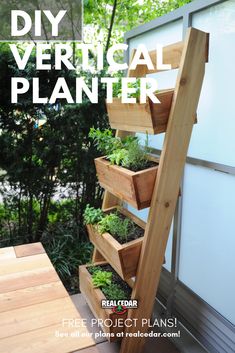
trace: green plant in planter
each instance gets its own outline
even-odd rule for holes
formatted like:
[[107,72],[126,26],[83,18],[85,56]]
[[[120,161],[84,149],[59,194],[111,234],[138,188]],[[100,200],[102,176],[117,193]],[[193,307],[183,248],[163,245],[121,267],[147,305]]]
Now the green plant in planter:
[[128,150],[124,148],[113,151],[113,153],[108,156],[109,161],[110,159],[111,164],[120,165],[125,166],[123,165],[128,164]]
[[104,129],[106,130],[102,131],[99,129],[91,128],[89,132],[89,137],[94,140],[97,150],[104,154],[109,154],[113,152],[114,150],[122,148],[122,142],[120,138],[116,137],[113,136],[113,132],[109,129]]
[[135,141],[130,142],[128,146],[128,158],[122,160],[122,166],[135,171],[141,170],[147,168],[149,161],[147,157],[147,150],[140,145],[138,140],[133,140]]
[[104,216],[104,214],[102,210],[98,208],[99,209],[92,207],[88,204],[83,214],[84,222],[84,224],[92,224],[92,225],[96,224],[100,221],[101,221]]
[[120,237],[120,238],[125,240],[127,243],[128,239],[128,235],[132,232],[134,228],[134,224],[133,221],[127,218],[123,219],[116,213],[111,213],[107,215],[98,223],[98,232],[101,234],[108,232],[115,237],[116,236]]
[[149,161],[147,155],[149,151],[148,144],[148,136],[147,134],[145,145],[146,146],[142,147],[138,138],[131,136],[121,139],[118,137],[113,137],[111,130],[100,131],[99,129],[94,129],[94,128],[90,130],[89,136],[94,140],[98,150],[105,154],[107,159],[113,164],[119,165],[134,171],[142,170],[148,167]]
[[112,283],[112,272],[105,271],[99,270],[94,272],[92,276],[92,282],[95,288],[103,287],[108,286]]
[[128,299],[128,298],[124,290],[121,289],[119,285],[115,283],[110,283],[112,284],[103,288],[102,287],[102,291],[107,299],[110,300],[124,300]]
[[102,271],[102,267],[100,266],[89,266],[89,273],[92,275],[99,271]]

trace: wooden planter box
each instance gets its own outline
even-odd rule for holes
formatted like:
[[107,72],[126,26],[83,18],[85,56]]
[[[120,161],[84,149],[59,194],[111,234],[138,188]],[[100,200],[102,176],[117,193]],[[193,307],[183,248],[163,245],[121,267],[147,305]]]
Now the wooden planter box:
[[[135,276],[136,274],[142,243],[143,237],[137,239],[124,244],[120,244],[111,234],[107,233],[101,234],[97,232],[96,227],[92,225],[88,225],[87,228],[90,240],[96,248],[102,255],[111,265],[120,276],[121,278],[125,280]],[[121,213],[130,218],[139,226],[143,229],[145,229],[145,222],[144,222],[126,210],[120,209]],[[115,211],[115,208],[110,209]]]
[[106,298],[100,288],[94,288],[92,281],[92,278],[90,274],[87,269],[87,265],[79,266],[79,272],[80,290],[94,315],[97,319],[106,320],[110,320],[113,322],[113,326],[109,327],[105,326],[102,327],[104,332],[108,334],[114,335],[114,337],[106,337],[111,342],[118,340],[115,334],[123,332],[124,328],[120,326],[121,327],[117,327],[116,323],[118,319],[127,319],[127,313],[120,315],[115,313],[110,309],[105,309],[101,308],[101,301]]
[[126,131],[131,131],[140,132],[154,134],[165,132],[167,125],[171,107],[174,89],[159,91],[156,95],[161,103],[161,104],[153,103],[149,98],[145,104],[135,103],[122,103],[120,98],[114,98],[112,103],[106,103],[109,120],[110,124],[113,129],[118,129]]
[[104,158],[106,157],[95,158],[95,162],[98,179],[101,186],[115,195],[121,199],[127,202],[134,207],[139,210],[150,206],[153,190],[157,173],[158,165],[138,172],[134,172],[122,167],[109,164],[111,163]]

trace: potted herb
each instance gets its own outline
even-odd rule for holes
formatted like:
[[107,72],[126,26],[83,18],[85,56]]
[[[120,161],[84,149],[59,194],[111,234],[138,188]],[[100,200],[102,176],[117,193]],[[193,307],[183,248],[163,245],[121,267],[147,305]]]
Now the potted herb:
[[146,145],[142,147],[137,137],[129,136],[122,139],[118,137],[113,137],[111,130],[99,131],[101,130],[92,128],[90,131],[89,136],[94,140],[98,150],[107,156],[103,157],[97,158],[95,160],[96,170],[100,185],[121,199],[128,202],[134,207],[138,209],[142,209],[150,206],[151,199],[157,172],[158,166],[158,161],[156,158],[152,158],[148,153],[148,139],[146,139]]
[[112,325],[107,325],[103,326],[103,329],[107,335],[107,339],[111,342],[117,340],[116,334],[124,331],[123,325],[118,325],[118,320],[124,321],[127,317],[127,311],[121,314],[116,312],[110,308],[106,309],[102,308],[101,305],[102,300],[110,300],[114,301],[131,299],[131,289],[128,284],[121,279],[111,266],[105,263],[102,263],[97,265],[84,265],[79,267],[80,289],[91,309],[95,317],[103,321],[108,320],[114,324]]
[[125,209],[112,208],[106,212],[102,212],[100,209],[96,209],[87,205],[84,214],[84,223],[86,224],[90,240],[102,255],[113,267],[123,279],[127,279],[136,275],[137,268],[144,234],[145,222],[144,222],[129,212]]
[[171,89],[159,91],[156,92],[156,96],[161,103],[153,103],[149,98],[145,104],[139,103],[140,87],[140,82],[139,78],[135,84],[131,84],[130,86],[136,89],[136,93],[131,95],[131,97],[137,98],[137,103],[122,103],[120,98],[121,94],[121,90],[116,89],[117,97],[114,97],[112,103],[106,103],[107,110],[109,118],[110,126],[114,129],[118,129],[128,131],[143,132],[147,132],[151,134],[155,134],[165,132],[167,125],[171,107],[174,90],[175,89]]

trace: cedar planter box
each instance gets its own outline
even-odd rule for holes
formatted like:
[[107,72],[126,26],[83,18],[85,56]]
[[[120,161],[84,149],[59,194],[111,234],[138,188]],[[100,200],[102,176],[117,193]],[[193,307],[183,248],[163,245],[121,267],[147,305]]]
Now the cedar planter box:
[[[134,207],[139,210],[150,206],[153,190],[157,173],[158,165],[138,172],[134,172],[120,166],[111,165],[109,161],[104,158],[106,157],[95,158],[95,162],[98,179],[101,186],[116,196],[123,200],[127,202]],[[158,161],[155,159],[156,163]]]
[[106,103],[107,110],[109,118],[110,126],[114,129],[118,129],[126,131],[130,131],[139,132],[154,134],[161,133],[166,131],[169,115],[170,113],[174,89],[159,91],[156,95],[161,103],[153,103],[149,98],[145,104],[135,103],[122,103],[120,98],[114,98],[112,103]]
[[[142,243],[143,237],[131,241],[124,244],[120,244],[110,233],[99,234],[95,226],[91,225],[87,225],[87,228],[90,240],[96,248],[102,255],[111,265],[119,275],[124,280],[135,276],[136,274]],[[145,229],[145,222],[136,217],[126,210],[120,209],[119,211],[124,215],[132,219],[137,225],[143,229]]]
[[[101,308],[101,301],[106,299],[106,298],[100,288],[94,288],[92,281],[92,277],[86,268],[90,265],[84,265],[79,267],[79,272],[80,290],[89,306],[94,315],[98,319],[105,320],[109,320],[113,322],[112,326],[109,324],[111,327],[103,326],[103,331],[108,334],[107,338],[110,342],[117,341],[116,334],[123,332],[124,328],[120,326],[116,325],[119,319],[127,319],[127,312],[121,315],[115,313],[110,309],[105,309]],[[114,335],[114,337],[109,337],[109,334]]]

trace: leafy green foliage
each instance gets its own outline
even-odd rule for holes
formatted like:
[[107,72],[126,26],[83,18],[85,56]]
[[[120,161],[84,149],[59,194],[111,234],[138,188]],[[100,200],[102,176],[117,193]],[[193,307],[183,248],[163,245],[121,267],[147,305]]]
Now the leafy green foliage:
[[109,153],[107,157],[108,159],[111,163],[112,164],[126,166],[129,164],[129,152],[128,150],[124,148],[120,148],[113,151],[114,152],[110,154]]
[[134,225],[133,221],[127,218],[124,219],[120,217],[121,216],[117,213],[111,213],[102,218],[102,220],[98,223],[97,228],[98,226],[98,232],[101,234],[108,232],[115,237],[116,236],[117,236],[123,239],[127,242],[128,238],[128,234],[129,234],[133,231],[134,227]]
[[73,223],[70,222],[66,223],[60,223],[51,224],[43,234],[42,242],[51,261],[57,272],[64,284],[70,292],[78,292],[78,285],[77,272],[78,266],[86,263],[90,261],[93,247],[89,242],[83,240],[79,241],[77,234],[77,226]]
[[[102,191],[97,182],[93,160],[98,155],[96,149],[87,136],[91,126],[99,127],[105,129],[108,125],[105,104],[105,92],[101,85],[99,89],[99,104],[92,104],[84,94],[83,104],[68,105],[62,100],[57,102],[55,106],[35,104],[32,103],[31,90],[22,96],[19,104],[11,104],[11,77],[23,76],[31,82],[31,77],[39,77],[41,84],[41,94],[50,96],[51,91],[58,77],[64,77],[71,88],[72,93],[75,89],[75,73],[64,68],[60,72],[53,70],[47,72],[36,70],[35,50],[30,57],[28,64],[24,70],[18,69],[7,43],[0,43],[0,80],[6,84],[0,87],[0,146],[0,169],[5,170],[6,174],[0,175],[0,192],[3,196],[7,210],[3,226],[5,236],[9,241],[9,245],[14,245],[17,237],[22,242],[31,242],[40,240],[48,224],[63,220],[73,219],[77,225],[77,232],[86,239],[86,233],[84,227],[82,216],[85,206],[89,203],[95,206],[100,206]],[[70,205],[66,205],[66,216],[63,212],[64,201],[62,201],[65,188]],[[90,82],[93,76],[90,72],[79,72]],[[37,128],[38,119],[43,118],[47,121],[42,127]],[[53,199],[55,195],[60,198],[61,206],[54,204]],[[52,66],[55,58],[52,49]],[[20,52],[23,56],[23,48],[19,46]]]
[[100,234],[104,234],[106,232],[111,232],[110,227],[111,224],[116,222],[117,223],[119,219],[116,213],[111,213],[106,215],[105,215],[99,223],[98,222],[97,228],[98,226],[98,231]]
[[132,141],[128,146],[128,158],[124,160],[123,159],[122,166],[130,169],[136,171],[141,170],[147,168],[148,162],[149,162],[147,158],[147,150],[142,148],[139,143],[138,140],[134,140],[136,141]]
[[[8,246],[40,241],[44,243],[58,272],[67,288],[71,290],[78,289],[77,280],[77,269],[78,263],[84,263],[88,261],[92,247],[87,245],[87,235],[83,222],[83,213],[87,203],[96,207],[100,207],[103,190],[98,185],[93,159],[99,156],[95,147],[88,137],[89,130],[92,126],[103,129],[108,128],[108,123],[105,102],[105,91],[101,83],[99,89],[99,104],[92,104],[84,94],[83,103],[70,105],[63,100],[58,100],[55,105],[32,104],[32,86],[26,94],[21,96],[19,104],[11,104],[11,77],[25,77],[32,85],[32,77],[38,77],[41,83],[39,95],[50,96],[58,77],[64,77],[71,89],[71,94],[75,93],[76,73],[68,70],[64,66],[61,70],[37,71],[35,53],[34,49],[25,70],[19,70],[9,47],[9,43],[0,43],[0,81],[5,83],[0,88],[0,168],[6,172],[0,175],[0,194],[3,200],[0,210],[0,240],[1,246]],[[89,83],[94,75],[89,72],[79,72]],[[45,124],[38,129],[37,125],[40,119],[46,120]],[[22,44],[18,44],[21,57],[25,53]],[[54,54],[52,49],[52,68],[54,61]],[[105,76],[103,71],[95,76]]]
[[[92,282],[95,288],[100,288],[104,294],[107,299],[112,300],[123,300],[128,299],[128,293],[122,288],[122,284],[118,279],[118,283],[116,282],[119,277],[116,273],[113,273],[110,271],[103,270],[101,266],[89,266],[88,269],[89,272],[92,276]],[[121,278],[120,281],[122,281]]]
[[104,216],[104,215],[103,211],[99,208],[97,209],[93,207],[92,207],[88,204],[85,209],[83,216],[84,220],[84,224],[91,224],[93,225],[101,221]]
[[[163,1],[157,0],[144,0],[142,1],[130,0],[117,1],[117,5],[114,24],[112,32],[112,36],[111,45],[115,44],[123,41],[123,34],[127,31],[152,20],[191,2],[193,0],[167,0]],[[101,37],[105,43],[107,41],[109,25],[113,9],[113,0],[100,0],[98,4],[96,0],[84,0],[84,21],[87,26],[87,30],[85,27],[85,37],[88,42],[94,41]]]
[[92,282],[95,288],[109,286],[111,284],[112,280],[112,272],[104,271],[96,271],[92,276]]
[[106,287],[102,288],[102,291],[107,299],[110,300],[123,300],[128,299],[128,297],[123,289],[121,289],[119,285],[115,283],[112,283],[108,286],[104,286]]
[[115,150],[121,148],[122,144],[121,139],[119,138],[114,137],[112,131],[109,129],[105,129],[104,131],[100,131],[100,129],[91,128],[89,133],[89,137],[93,140],[98,151],[99,151],[104,154],[111,153]]
[[112,136],[112,131],[107,129],[104,131],[100,131],[100,129],[96,129],[92,128],[90,131],[89,136],[91,138],[95,141],[95,145],[100,152],[106,153],[106,158],[113,164],[120,165],[131,170],[136,171],[141,170],[147,168],[149,161],[147,157],[148,147],[148,134],[144,148],[141,146],[139,141],[137,137],[130,136],[122,139]]
[[102,267],[100,266],[92,266],[94,265],[88,267],[89,274],[90,273],[92,275],[99,271],[102,271]]

